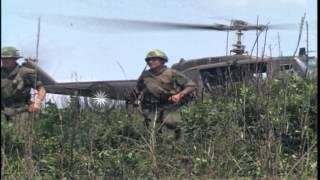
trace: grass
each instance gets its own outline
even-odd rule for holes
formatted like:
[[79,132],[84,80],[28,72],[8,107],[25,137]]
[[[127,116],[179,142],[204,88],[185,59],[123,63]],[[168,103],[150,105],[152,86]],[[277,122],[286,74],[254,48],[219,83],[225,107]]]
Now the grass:
[[[257,82],[245,82],[239,85],[230,86],[218,96],[208,96],[200,98],[181,110],[185,128],[185,143],[176,143],[172,136],[172,132],[166,129],[160,134],[155,131],[158,125],[154,123],[151,129],[146,129],[143,124],[141,115],[137,112],[128,114],[126,110],[121,108],[108,112],[94,112],[88,109],[78,108],[76,98],[72,98],[67,107],[59,109],[55,104],[49,103],[34,121],[33,144],[34,179],[160,179],[315,179],[317,175],[317,112],[316,89],[317,85],[315,79],[303,79],[297,76],[288,76],[275,79]],[[15,132],[10,130],[7,123],[2,121],[1,125],[2,133],[2,144],[5,137],[6,146],[2,146],[2,177],[9,179],[20,179],[28,177],[26,161],[14,152],[19,151],[18,141],[14,141]],[[10,145],[14,149],[7,149]]]

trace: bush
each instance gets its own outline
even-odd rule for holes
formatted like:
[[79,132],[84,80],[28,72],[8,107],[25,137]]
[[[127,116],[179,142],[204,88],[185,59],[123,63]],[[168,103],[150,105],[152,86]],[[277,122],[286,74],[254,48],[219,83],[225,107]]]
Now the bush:
[[[177,179],[190,178],[230,178],[249,177],[260,178],[271,177],[276,178],[280,177],[289,178],[294,177],[301,179],[308,177],[316,177],[317,157],[316,143],[317,139],[317,98],[316,89],[317,85],[315,79],[306,79],[294,75],[278,77],[272,80],[245,82],[228,87],[222,96],[210,96],[196,100],[193,104],[182,109],[182,115],[185,125],[185,143],[177,144],[166,130],[152,139],[152,134],[143,126],[142,117],[136,113],[129,116],[124,109],[117,109],[110,112],[101,113],[93,112],[87,109],[80,109],[77,105],[77,99],[73,98],[69,106],[65,108],[59,109],[53,104],[47,104],[45,109],[34,122],[33,154],[34,166],[34,177],[42,178],[69,179],[90,179],[102,177],[110,179],[145,178]],[[26,176],[24,159],[17,157],[6,149],[2,153],[6,163],[1,164],[7,178],[13,177],[17,178]],[[2,120],[1,126],[2,134],[10,145],[19,145],[14,139],[15,133],[9,129],[11,124]]]

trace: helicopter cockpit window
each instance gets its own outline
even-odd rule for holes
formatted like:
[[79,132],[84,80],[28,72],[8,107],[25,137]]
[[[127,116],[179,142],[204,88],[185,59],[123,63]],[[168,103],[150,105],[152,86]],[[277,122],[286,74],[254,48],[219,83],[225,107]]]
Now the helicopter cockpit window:
[[280,71],[288,71],[293,69],[293,68],[292,64],[281,64],[280,67]]
[[228,83],[239,82],[253,79],[260,78],[265,79],[267,75],[267,64],[265,63],[252,63],[250,64],[240,64],[217,67],[216,67],[205,69],[200,70],[200,72],[202,79],[204,85],[207,90],[211,91],[218,88],[223,87]]

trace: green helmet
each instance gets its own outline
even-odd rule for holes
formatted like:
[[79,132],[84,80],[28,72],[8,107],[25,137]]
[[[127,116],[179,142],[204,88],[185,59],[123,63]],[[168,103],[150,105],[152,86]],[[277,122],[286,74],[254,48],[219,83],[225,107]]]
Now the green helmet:
[[21,57],[18,51],[15,47],[2,47],[1,52],[1,58],[14,58],[18,59],[22,57],[22,55]]
[[147,54],[147,55],[145,59],[147,61],[148,59],[155,58],[159,58],[163,60],[164,62],[168,62],[168,58],[165,53],[160,50],[156,49],[151,51]]

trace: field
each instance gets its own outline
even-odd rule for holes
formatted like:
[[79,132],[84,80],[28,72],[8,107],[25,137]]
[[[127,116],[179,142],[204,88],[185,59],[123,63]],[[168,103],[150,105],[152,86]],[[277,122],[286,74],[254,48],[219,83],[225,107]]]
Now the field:
[[25,179],[29,178],[38,179],[317,179],[317,112],[317,79],[305,78],[294,75],[285,75],[269,80],[259,80],[227,85],[225,90],[213,96],[208,95],[201,97],[182,109],[181,113],[184,121],[185,136],[183,141],[175,142],[171,131],[164,129],[161,133],[157,132],[159,125],[154,122],[150,128],[145,128],[141,117],[137,110],[129,112],[125,109],[117,109],[107,112],[96,112],[78,107],[76,97],[72,97],[68,107],[59,109],[54,103],[47,103],[41,112],[33,121],[32,147],[29,149],[33,154],[31,162],[22,155],[22,149],[24,142],[17,138],[13,123],[1,120],[1,177],[7,179]]

